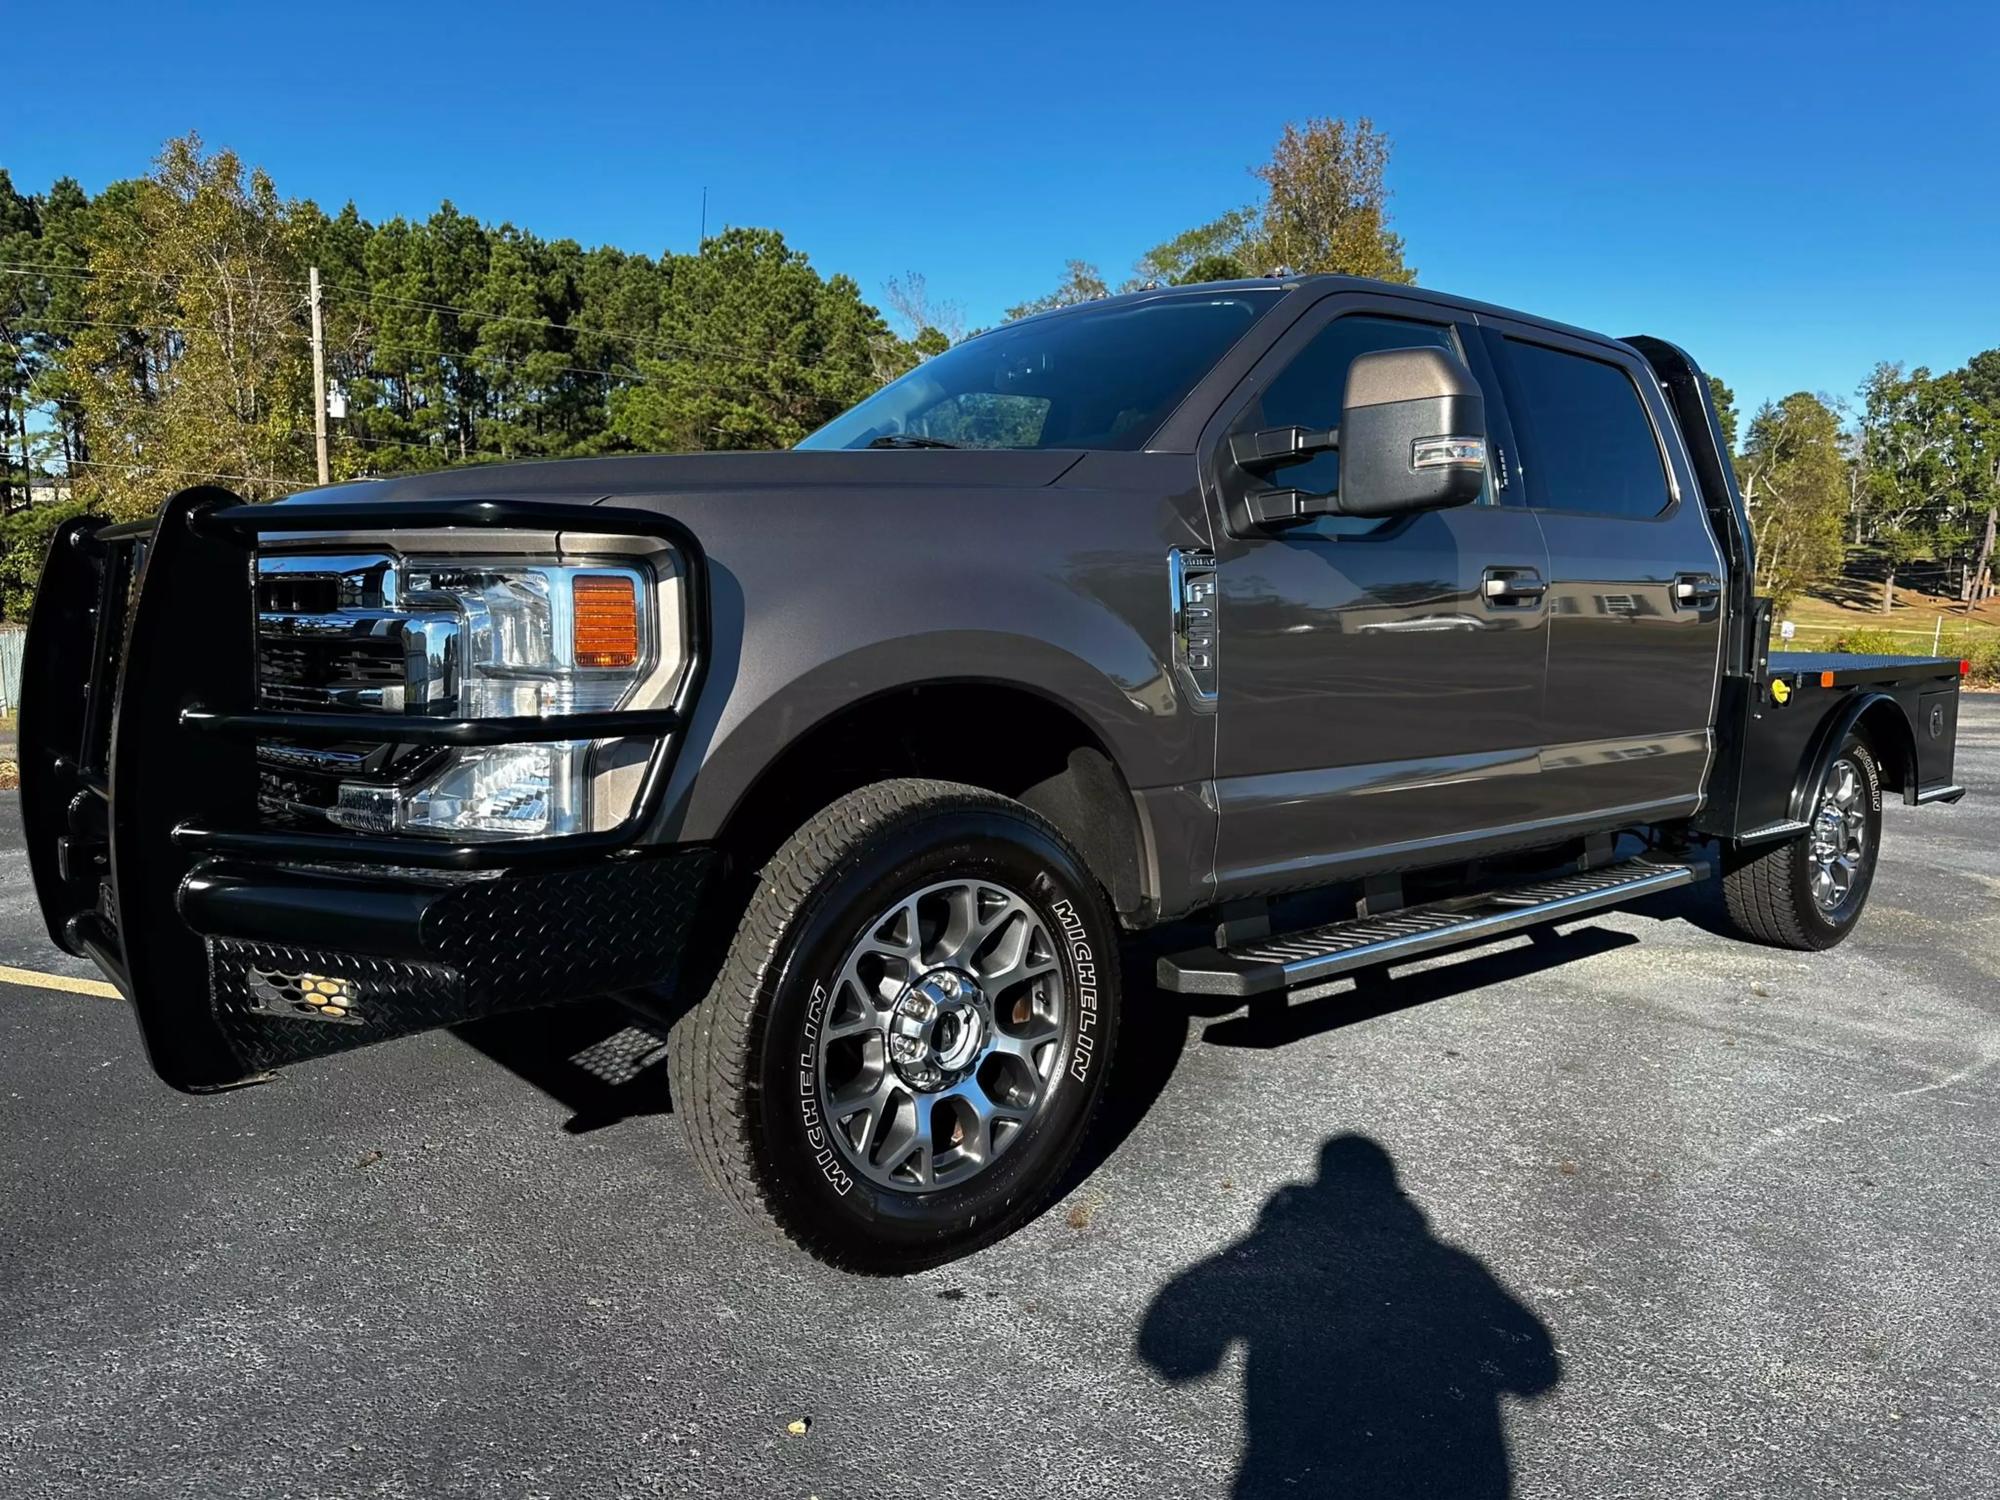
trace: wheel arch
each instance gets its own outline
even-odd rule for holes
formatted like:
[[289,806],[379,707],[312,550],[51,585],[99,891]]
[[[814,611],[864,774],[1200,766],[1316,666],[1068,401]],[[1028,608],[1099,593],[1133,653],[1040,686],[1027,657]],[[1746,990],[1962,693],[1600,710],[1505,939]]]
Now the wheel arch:
[[1904,794],[1907,800],[1916,786],[1916,741],[1907,714],[1894,696],[1883,691],[1858,695],[1831,714],[1814,739],[1793,788],[1791,801],[1792,817],[1803,822],[1811,816],[1814,800],[1842,744],[1852,731],[1868,746],[1886,787]]
[[[1015,798],[1050,820],[1076,848],[1123,921],[1138,926],[1150,919],[1157,894],[1146,889],[1144,835],[1131,787],[1106,740],[1074,705],[1038,686],[1013,679],[938,677],[896,686],[847,702],[795,734],[748,782],[720,820],[713,838],[738,873],[758,868],[803,821],[841,795],[874,781],[909,775],[956,781]],[[976,721],[1007,726],[1005,735],[932,733],[933,727]]]

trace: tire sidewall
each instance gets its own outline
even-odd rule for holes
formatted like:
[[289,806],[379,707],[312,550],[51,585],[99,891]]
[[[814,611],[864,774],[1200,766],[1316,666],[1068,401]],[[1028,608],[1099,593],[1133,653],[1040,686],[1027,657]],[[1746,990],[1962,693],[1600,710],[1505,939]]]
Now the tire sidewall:
[[[764,1023],[754,1053],[758,1093],[752,1105],[753,1144],[770,1178],[774,1208],[846,1257],[882,1265],[919,1264],[1000,1235],[1032,1211],[1071,1158],[1086,1128],[1110,1061],[1118,1014],[1116,930],[1100,891],[1067,845],[1027,814],[975,804],[931,809],[870,834],[819,880],[787,926],[767,971]],[[992,1165],[960,1184],[917,1195],[881,1187],[855,1172],[830,1137],[816,1063],[817,1030],[841,964],[865,924],[908,894],[955,877],[990,879],[1017,892],[1035,907],[1054,941],[1068,1002],[1047,1101]]]
[[[1882,784],[1878,764],[1864,741],[1851,734],[1844,739],[1826,765],[1828,770],[1841,759],[1851,760],[1861,772],[1866,798],[1867,845],[1865,856],[1849,894],[1831,914],[1820,907],[1811,890],[1811,829],[1801,836],[1792,871],[1794,901],[1802,922],[1818,946],[1827,947],[1841,940],[1853,929],[1868,899],[1879,858],[1882,820]],[[1823,771],[1812,790],[1807,816],[1809,822],[1816,816],[1826,780]]]

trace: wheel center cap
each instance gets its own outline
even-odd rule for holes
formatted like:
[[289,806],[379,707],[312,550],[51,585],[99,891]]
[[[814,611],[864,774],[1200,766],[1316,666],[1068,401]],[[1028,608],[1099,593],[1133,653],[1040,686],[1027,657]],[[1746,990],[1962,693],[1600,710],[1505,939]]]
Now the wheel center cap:
[[930,1093],[949,1086],[967,1074],[981,1055],[991,1031],[990,1005],[976,979],[962,970],[939,967],[920,976],[906,988],[889,1011],[887,1030],[889,1056],[900,1074],[914,1089]]

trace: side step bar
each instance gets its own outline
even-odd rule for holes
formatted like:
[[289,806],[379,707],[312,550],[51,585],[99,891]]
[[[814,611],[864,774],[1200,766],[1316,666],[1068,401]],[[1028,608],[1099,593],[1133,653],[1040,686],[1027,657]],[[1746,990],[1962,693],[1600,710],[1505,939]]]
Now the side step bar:
[[1638,897],[1693,883],[1711,873],[1706,862],[1639,858],[1591,871],[1567,874],[1481,895],[1407,908],[1379,916],[1357,918],[1226,949],[1206,947],[1159,959],[1158,982],[1165,991],[1196,995],[1242,997],[1290,989],[1328,979],[1353,970],[1414,958],[1436,950],[1499,937],[1522,929],[1628,903]]

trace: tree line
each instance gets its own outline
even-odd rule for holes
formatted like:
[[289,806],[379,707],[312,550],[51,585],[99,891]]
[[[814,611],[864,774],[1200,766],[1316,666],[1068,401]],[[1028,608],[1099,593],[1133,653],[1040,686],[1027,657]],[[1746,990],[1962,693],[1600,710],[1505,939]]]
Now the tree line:
[[689,254],[644,255],[482,223],[445,202],[426,220],[365,221],[351,204],[330,215],[309,200],[282,199],[268,176],[191,136],[168,143],[151,174],[87,196],[72,179],[24,196],[0,170],[0,509],[16,509],[50,480],[117,515],[144,513],[180,482],[212,477],[260,499],[314,480],[307,268],[322,273],[327,377],[343,416],[332,425],[331,468],[336,479],[471,461],[656,450],[774,447],[791,443],[916,362],[922,329],[900,337],[848,276],[823,276],[775,230],[726,229]]
[[1892,610],[1896,583],[1919,561],[1932,563],[1946,593],[1969,605],[1994,597],[1996,530],[2000,530],[2000,348],[1977,354],[1962,368],[1940,374],[1887,361],[1876,365],[1850,402],[1802,391],[1759,407],[1738,445],[1739,415],[1729,388],[1711,375],[1711,386],[1756,538],[1759,590],[1773,597],[1780,609],[1843,572],[1859,553],[1870,557],[1881,578],[1880,612]]
[[[920,274],[886,284],[887,317],[847,275],[823,275],[775,229],[730,228],[686,254],[647,255],[483,223],[445,202],[426,219],[365,220],[350,203],[331,215],[309,199],[283,199],[268,175],[190,135],[167,143],[150,174],[87,195],[72,178],[24,195],[0,168],[0,612],[19,618],[55,517],[87,506],[123,517],[143,514],[180,485],[213,479],[260,500],[308,486],[315,477],[307,268],[321,272],[326,370],[340,417],[329,429],[334,479],[495,460],[647,451],[784,447],[967,332],[957,307],[932,300]],[[1856,548],[1879,559],[1886,611],[1897,579],[1922,559],[1940,565],[1967,601],[1991,595],[2000,493],[2000,349],[1945,374],[1880,364],[1850,403],[1802,391],[1759,407],[1744,428],[1728,387],[1712,383],[1757,540],[1759,585],[1783,606],[1838,573]],[[1288,272],[1337,272],[1414,283],[1388,208],[1389,139],[1366,118],[1289,123],[1254,177],[1255,200],[1143,251],[1116,290]],[[1110,295],[1114,286],[1094,264],[1074,259],[1051,292],[1006,310],[1010,318]]]

